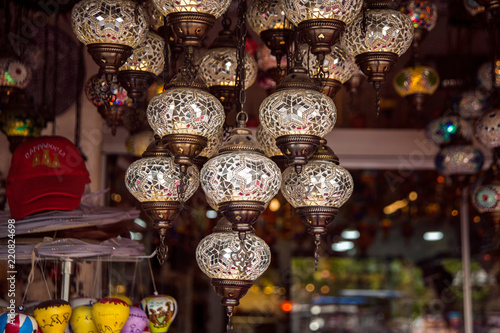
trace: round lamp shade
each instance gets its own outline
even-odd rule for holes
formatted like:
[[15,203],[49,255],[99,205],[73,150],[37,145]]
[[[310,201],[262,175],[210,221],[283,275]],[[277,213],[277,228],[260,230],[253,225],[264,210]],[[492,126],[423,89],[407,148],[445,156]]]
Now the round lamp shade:
[[319,160],[310,160],[303,168],[302,172],[298,175],[293,167],[289,167],[284,171],[283,176],[282,193],[286,200],[294,207],[318,206],[339,208],[349,199],[353,191],[354,186],[351,174],[344,168],[331,162]]
[[144,9],[133,1],[127,0],[82,0],[75,5],[72,10],[71,22],[73,30],[79,40],[86,45],[105,43],[125,45],[135,48],[144,42],[149,26],[147,15]]
[[248,9],[247,18],[249,24],[253,31],[259,34],[263,31],[267,30],[276,29],[291,29],[290,23],[285,17],[285,15],[281,0],[271,0],[266,3],[266,11],[262,13],[257,1],[252,1]]
[[119,333],[128,319],[130,310],[128,305],[123,300],[112,298],[101,299],[92,306],[92,317],[99,333]]
[[438,170],[445,175],[468,175],[477,173],[481,168],[484,162],[484,156],[480,150],[471,145],[451,145],[441,149],[435,157],[435,164]]
[[6,312],[0,315],[0,331],[4,333],[38,333],[38,325],[36,321],[33,317],[23,313],[14,313]]
[[177,303],[175,299],[171,296],[161,295],[163,296],[154,297],[147,301],[146,310],[149,319],[148,323],[149,329],[151,333],[162,333],[167,332],[171,324],[175,318],[177,313]]
[[408,16],[411,20],[413,24],[414,28],[420,28],[425,30],[430,31],[435,27],[437,21],[438,13],[437,9],[437,5],[431,1],[423,0],[412,0],[404,3],[402,7],[401,6],[401,11]]
[[496,109],[485,113],[476,121],[475,128],[475,135],[478,140],[486,147],[491,149],[500,147],[500,109]]
[[460,135],[467,140],[472,140],[472,128],[469,122],[457,116],[445,116],[437,118],[430,122],[426,127],[425,131],[426,137],[436,145],[441,145],[450,142],[455,136]]
[[318,0],[282,0],[286,16],[295,26],[302,22],[314,19],[332,19],[341,21],[347,24],[351,23],[361,10],[363,4],[363,0],[332,0],[328,1]]
[[[216,47],[208,50],[200,56],[198,63],[199,67],[199,72],[208,87],[217,86],[235,86],[236,81],[237,59],[237,49],[229,47]],[[246,51],[244,60],[245,76],[245,87],[248,88],[254,83],[257,76],[258,67],[254,58]]]
[[[325,74],[325,79],[329,79],[336,80],[343,84],[344,83],[351,78],[357,68],[354,58],[341,46],[337,43],[332,47],[332,51],[330,53],[326,54],[323,63],[322,69]],[[303,44],[301,47],[301,52],[303,55],[303,66],[310,69],[310,73],[311,77],[316,77],[320,68],[317,64],[318,61],[316,55],[309,52],[308,46]]]
[[40,329],[43,333],[64,333],[72,314],[72,310],[71,305],[67,302],[63,300],[50,300],[41,303],[35,308],[33,312],[33,316],[37,322]]
[[[271,253],[267,244],[260,238],[248,232],[243,242],[239,238],[238,233],[230,231],[231,232],[215,232],[202,239],[196,250],[196,260],[202,272],[212,279],[224,279],[253,281],[263,274],[270,265]],[[248,254],[247,260],[239,260]]]
[[117,82],[112,82],[108,85],[104,79],[104,76],[97,74],[89,79],[86,84],[85,88],[85,92],[88,99],[90,101],[97,107],[104,105],[103,96],[106,94],[102,92],[109,88],[109,92],[113,95],[111,100],[108,101],[110,106],[120,106],[133,107],[133,100],[127,96],[127,91]]
[[483,213],[500,212],[500,186],[497,184],[486,184],[478,186],[473,192],[472,195],[472,203],[479,213]]
[[487,96],[483,95],[479,90],[475,90],[471,91],[467,91],[462,94],[458,106],[458,111],[460,116],[465,119],[476,118],[480,116],[485,110],[487,106]]
[[0,87],[10,87],[22,89],[26,88],[31,81],[32,74],[30,68],[25,64],[21,61],[12,57],[8,57],[4,58],[0,58]]
[[220,17],[227,9],[232,1],[230,0],[181,0],[152,0],[153,2],[164,16],[166,16],[172,13],[181,12],[190,12],[207,14],[212,15],[216,18]]
[[261,125],[259,125],[257,129],[257,131],[256,136],[257,140],[262,147],[266,156],[268,157],[279,156],[283,155],[283,154],[279,148],[277,147],[276,142],[273,136]]
[[433,95],[439,86],[440,79],[438,73],[433,68],[426,66],[416,66],[414,67],[407,67],[398,72],[394,77],[393,86],[396,92],[403,97],[414,94],[418,94]]
[[[125,177],[125,184],[130,193],[140,202],[161,201],[180,201],[179,192],[179,187],[181,183],[181,173],[179,165],[175,163],[173,157],[146,157],[138,160],[132,163],[127,170]],[[198,187],[199,179],[199,174],[198,169],[194,166],[190,166],[187,170],[184,180],[183,199],[188,200],[194,193]]]
[[200,152],[199,156],[203,157],[210,158],[217,153],[223,142],[224,136],[224,131],[222,128],[217,134],[210,139],[209,139],[206,147]]
[[302,89],[285,89],[277,92],[269,96],[262,102],[259,112],[259,116],[262,126],[275,138],[285,135],[296,134],[308,134],[323,137],[333,129],[337,116],[337,111],[332,99],[317,91],[308,89]]
[[178,134],[178,133],[199,135],[209,139],[216,135],[222,127],[225,117],[223,107],[219,100],[211,94],[202,89],[184,88],[174,88],[168,89],[154,97],[150,102],[147,109],[147,115],[149,124],[156,134],[162,137],[169,134]]
[[72,333],[96,333],[97,329],[94,323],[92,315],[92,309],[91,305],[82,305],[74,307],[70,320],[70,325]]
[[165,62],[164,49],[165,43],[163,38],[152,32],[148,32],[146,35],[145,41],[133,50],[132,55],[127,60],[124,65],[120,66],[120,71],[127,70],[140,71],[144,71],[152,73],[155,75],[159,75],[163,71]]
[[222,154],[216,156],[207,161],[201,170],[201,185],[206,196],[208,202],[214,210],[218,210],[219,204],[224,202],[235,201],[255,201],[267,204],[278,192],[281,184],[281,174],[277,164],[262,154],[251,152],[230,152]]
[[131,306],[129,316],[125,324],[121,330],[121,333],[142,333],[148,324],[148,318],[146,314],[142,309],[135,307]]
[[373,9],[365,12],[365,15],[359,15],[351,24],[347,26],[341,42],[348,52],[354,56],[369,52],[387,52],[394,53],[400,56],[407,51],[412,42],[413,36],[413,25],[409,17],[400,12],[388,9]]

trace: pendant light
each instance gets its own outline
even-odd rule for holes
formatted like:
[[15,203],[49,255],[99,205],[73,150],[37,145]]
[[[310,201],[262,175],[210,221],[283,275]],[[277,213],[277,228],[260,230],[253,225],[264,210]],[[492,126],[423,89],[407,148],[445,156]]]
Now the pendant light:
[[302,65],[302,59],[299,52],[297,52],[294,66],[286,77],[282,80],[275,93],[267,97],[260,106],[259,117],[262,125],[275,139],[277,145],[288,160],[288,165],[293,165],[298,173],[319,145],[321,139],[333,129],[337,115],[336,107],[332,99],[319,92],[319,88]]
[[401,7],[401,12],[408,16],[412,22],[414,27],[414,37],[412,43],[413,52],[419,53],[420,46],[427,35],[436,26],[438,15],[437,6],[434,2],[427,0],[406,0]]
[[164,242],[167,230],[172,225],[173,221],[179,213],[183,204],[193,195],[197,188],[199,183],[199,174],[197,168],[193,166],[188,167],[185,173],[181,173],[180,168],[169,155],[168,151],[163,147],[159,138],[155,139],[144,153],[142,158],[131,164],[127,170],[125,177],[125,184],[130,193],[140,202],[142,210],[150,217],[153,222],[153,227],[159,230],[161,244],[157,249],[157,256],[160,263],[163,263],[167,255],[167,248]]
[[315,237],[315,267],[317,270],[319,257],[319,247],[322,235],[326,234],[328,228],[337,214],[340,207],[348,200],[352,193],[354,185],[352,177],[348,171],[339,165],[338,157],[334,153],[326,144],[326,140],[321,140],[320,146],[304,167],[301,173],[297,175],[294,169],[290,167],[284,171],[283,176],[282,193],[286,200],[296,209],[304,224],[308,227],[308,231]]
[[129,0],[82,0],[75,5],[72,10],[71,21],[73,30],[78,39],[85,44],[94,61],[100,68],[101,74],[112,75],[117,74],[119,69],[126,61],[131,54],[133,49],[143,44],[149,27],[147,15],[143,7]]
[[286,18],[292,22],[297,27],[301,40],[310,45],[312,53],[318,56],[320,65],[323,60],[325,55],[331,51],[331,47],[337,42],[348,24],[349,26],[355,18],[360,13],[363,4],[363,0],[333,0],[329,1],[317,0],[282,0]]
[[393,86],[395,90],[400,96],[408,99],[415,107],[417,111],[422,111],[424,103],[427,97],[433,95],[438,88],[440,81],[439,74],[432,67],[420,65],[416,65],[403,68],[396,74],[393,81]]
[[377,96],[377,113],[378,111],[378,94],[382,83],[385,81],[387,73],[389,73],[397,61],[399,56],[406,52],[412,43],[414,27],[409,17],[401,12],[394,10],[396,7],[394,1],[388,0],[379,1],[375,0],[366,0],[366,9],[348,26],[341,42],[354,57],[359,67],[367,77],[368,82],[372,83],[375,89]]
[[165,44],[164,39],[153,32],[148,32],[144,42],[138,47],[134,49],[132,54],[127,60],[124,65],[120,67],[118,78],[122,86],[126,89],[129,96],[137,101],[142,101],[145,97],[146,92],[159,74],[163,71],[165,62],[164,50]]

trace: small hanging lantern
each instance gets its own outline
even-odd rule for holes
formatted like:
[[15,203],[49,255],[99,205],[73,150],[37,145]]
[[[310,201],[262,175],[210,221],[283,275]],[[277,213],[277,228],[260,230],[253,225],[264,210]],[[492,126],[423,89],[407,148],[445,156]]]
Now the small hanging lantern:
[[417,111],[421,111],[426,98],[435,92],[439,86],[440,79],[438,74],[432,67],[416,65],[418,66],[410,66],[403,69],[396,74],[393,82],[393,86],[396,92],[402,97],[408,98],[415,107]]
[[425,0],[407,0],[401,7],[401,12],[408,16],[411,20],[415,29],[414,32],[414,37],[412,43],[413,50],[418,53],[421,44],[427,35],[429,31],[433,30],[436,25],[438,16],[437,5],[431,1]]

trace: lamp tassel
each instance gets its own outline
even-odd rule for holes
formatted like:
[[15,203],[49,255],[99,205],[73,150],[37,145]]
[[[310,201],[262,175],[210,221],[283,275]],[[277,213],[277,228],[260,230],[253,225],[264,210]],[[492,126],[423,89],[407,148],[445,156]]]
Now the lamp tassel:
[[226,333],[231,333],[233,332],[232,317],[234,309],[234,307],[232,306],[227,306],[226,309],[228,320],[226,328]]
[[162,265],[163,265],[168,255],[168,248],[166,244],[165,243],[165,238],[166,230],[165,228],[161,228],[159,232],[160,234],[160,243],[156,250],[157,252],[157,258],[161,266]]
[[319,249],[321,241],[321,235],[319,234],[315,234],[315,251],[314,255],[315,263],[315,271],[317,271],[319,263]]
[[377,116],[377,118],[379,117],[380,107],[380,99],[379,95],[380,89],[382,82],[378,81],[373,81],[372,83],[375,90],[376,95],[375,108]]

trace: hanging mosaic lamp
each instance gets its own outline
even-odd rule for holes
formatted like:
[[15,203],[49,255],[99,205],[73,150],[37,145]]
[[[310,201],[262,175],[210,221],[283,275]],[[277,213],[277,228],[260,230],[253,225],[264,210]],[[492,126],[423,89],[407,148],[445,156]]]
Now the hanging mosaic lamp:
[[394,76],[393,86],[395,90],[400,96],[408,99],[415,107],[417,111],[422,111],[424,103],[427,97],[435,93],[439,86],[440,80],[438,73],[432,67],[424,66],[417,66],[405,67]]
[[174,220],[180,212],[182,204],[192,196],[198,187],[199,181],[199,174],[197,168],[193,166],[188,167],[185,173],[181,173],[179,165],[174,162],[174,158],[169,156],[168,152],[157,138],[148,148],[144,153],[142,158],[131,164],[127,170],[125,177],[125,184],[130,193],[140,202],[142,210],[150,217],[153,222],[153,227],[159,230],[161,244],[157,250],[157,255],[161,264],[165,261],[167,254],[167,248],[164,243],[167,229],[170,228]]
[[473,190],[471,195],[472,197],[472,203],[479,213],[486,217],[493,227],[495,234],[500,233],[500,169],[498,163],[498,151],[495,151],[494,158],[492,165],[486,172],[485,176]]
[[270,264],[271,258],[271,253],[267,244],[260,238],[254,235],[253,232],[247,232],[244,240],[241,240],[238,234],[232,230],[232,225],[224,216],[217,224],[212,233],[200,241],[196,250],[196,260],[201,271],[209,277],[210,281],[216,292],[221,298],[221,304],[226,307],[227,313],[229,319],[227,332],[232,332],[231,316],[233,315],[234,307],[239,305],[240,299],[245,295],[252,285],[254,281],[266,271]]
[[275,93],[267,97],[260,106],[259,117],[262,125],[272,136],[276,140],[276,144],[288,160],[289,167],[293,165],[298,173],[319,145],[322,138],[333,129],[337,116],[337,111],[332,99],[319,92],[319,88],[302,65],[302,59],[298,53],[294,67],[290,70],[288,75],[282,80]]
[[286,18],[297,27],[301,40],[309,44],[312,53],[318,56],[320,65],[325,55],[331,52],[331,47],[337,42],[344,31],[355,19],[356,16],[361,12],[363,0],[332,0],[327,2],[320,0],[282,0]]
[[494,109],[494,110],[486,112],[476,121],[475,126],[475,136],[479,141],[483,145],[488,148],[496,150],[500,149],[500,109]]
[[488,96],[484,94],[479,90],[470,90],[462,93],[460,97],[458,104],[458,112],[460,116],[464,119],[474,119],[480,117],[483,113],[488,107]]
[[436,25],[438,16],[437,6],[434,2],[427,0],[406,0],[401,7],[401,12],[408,16],[411,20],[415,29],[414,32],[414,36],[412,46],[415,52],[418,52],[421,44],[427,35],[429,31],[433,30]]
[[118,75],[118,79],[123,87],[126,89],[129,96],[137,101],[142,101],[145,97],[146,92],[159,74],[163,71],[165,62],[164,50],[165,44],[164,39],[153,32],[148,32],[143,43],[133,50],[132,54],[120,68]]
[[314,54],[310,54],[308,46],[303,44],[301,47],[302,56],[304,60],[303,66],[309,69],[309,73],[312,78],[317,78],[320,80],[323,91],[323,93],[333,99],[338,91],[342,88],[342,84],[351,78],[357,68],[354,58],[343,49],[343,47],[338,44],[334,45],[330,53],[326,54],[322,66],[315,66],[318,62],[317,58]]
[[455,136],[460,135],[468,141],[472,140],[472,127],[469,122],[463,119],[457,115],[450,114],[445,116],[439,117],[430,122],[426,127],[425,132],[427,139],[428,139],[438,146],[450,143]]
[[80,41],[85,44],[95,63],[100,66],[100,74],[117,74],[119,69],[126,61],[128,57],[132,54],[132,50],[140,45],[144,43],[149,26],[147,15],[143,7],[130,0],[82,0],[75,5],[72,10],[71,21],[72,27],[75,34]]
[[304,167],[301,173],[297,175],[294,169],[290,167],[284,171],[283,176],[282,192],[284,197],[293,207],[297,209],[297,213],[308,228],[309,233],[314,234],[316,247],[315,254],[315,266],[317,270],[319,256],[319,247],[322,235],[326,234],[329,226],[337,214],[339,209],[350,197],[353,191],[354,185],[352,177],[348,171],[339,165],[338,157],[334,153],[326,144],[326,140],[322,140],[320,146]]
[[25,63],[14,56],[5,56],[0,58],[0,103],[5,104],[9,102],[9,98],[28,86],[31,81],[32,75],[31,69]]

